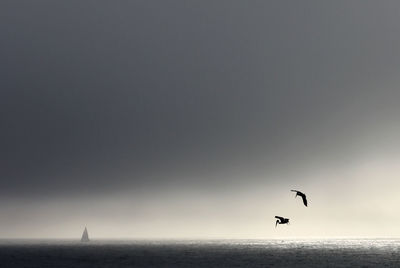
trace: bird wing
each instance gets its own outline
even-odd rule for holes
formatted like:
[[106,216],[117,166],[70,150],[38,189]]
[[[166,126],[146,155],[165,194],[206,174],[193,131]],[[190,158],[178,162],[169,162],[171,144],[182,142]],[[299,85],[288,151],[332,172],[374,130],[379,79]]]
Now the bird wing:
[[304,195],[301,195],[304,205],[307,207],[307,202],[306,195],[302,194]]
[[279,216],[275,216],[275,218],[280,219],[278,220],[283,221],[285,218]]
[[298,192],[300,191],[294,190],[290,190],[293,192]]

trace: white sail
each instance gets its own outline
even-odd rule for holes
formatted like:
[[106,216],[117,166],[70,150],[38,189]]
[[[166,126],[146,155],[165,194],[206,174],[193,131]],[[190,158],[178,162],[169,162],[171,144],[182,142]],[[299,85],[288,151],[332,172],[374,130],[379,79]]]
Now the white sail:
[[89,242],[89,238],[87,229],[85,226],[85,228],[82,235],[81,242]]

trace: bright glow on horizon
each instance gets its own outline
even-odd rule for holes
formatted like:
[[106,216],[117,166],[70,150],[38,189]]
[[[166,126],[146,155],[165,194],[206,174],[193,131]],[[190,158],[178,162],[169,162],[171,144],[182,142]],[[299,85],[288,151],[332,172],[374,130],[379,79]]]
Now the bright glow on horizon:
[[[169,238],[220,238],[257,239],[301,237],[399,237],[400,214],[398,212],[400,197],[397,193],[400,183],[397,177],[400,172],[398,158],[390,160],[382,160],[366,161],[353,168],[347,168],[335,173],[321,171],[313,177],[304,177],[303,186],[291,185],[289,178],[279,186],[260,185],[256,187],[243,187],[225,192],[221,190],[191,190],[167,192],[156,191],[151,194],[119,193],[110,196],[65,200],[26,202],[3,203],[0,207],[0,213],[11,216],[0,220],[2,226],[0,237],[9,238],[78,238],[84,226],[88,226],[90,238]],[[299,188],[308,195],[309,207],[305,208],[289,189]],[[274,215],[284,216],[290,218],[291,225],[274,227]]]

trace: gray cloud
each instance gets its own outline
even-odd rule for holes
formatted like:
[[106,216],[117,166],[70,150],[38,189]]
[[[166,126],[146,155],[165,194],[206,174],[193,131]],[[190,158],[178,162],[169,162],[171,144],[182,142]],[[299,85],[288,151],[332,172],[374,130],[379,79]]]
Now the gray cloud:
[[[400,7],[397,3],[380,4],[372,1],[323,3],[317,1],[303,2],[256,2],[229,1],[189,3],[184,1],[111,3],[106,1],[69,1],[61,4],[49,1],[21,2],[3,1],[0,9],[2,41],[0,45],[2,66],[0,111],[2,130],[0,134],[1,196],[84,194],[131,188],[152,187],[163,184],[173,185],[213,185],[217,179],[222,184],[236,183],[240,178],[228,178],[231,173],[246,174],[299,167],[312,163],[340,165],[362,153],[361,147],[372,143],[374,135],[387,137],[385,130],[380,129],[392,124],[399,113],[397,102],[399,95],[395,85],[400,61],[398,12]],[[398,133],[395,129],[387,143],[387,148],[394,144]],[[275,183],[272,178],[266,178],[267,183]],[[245,179],[251,184],[251,176]]]

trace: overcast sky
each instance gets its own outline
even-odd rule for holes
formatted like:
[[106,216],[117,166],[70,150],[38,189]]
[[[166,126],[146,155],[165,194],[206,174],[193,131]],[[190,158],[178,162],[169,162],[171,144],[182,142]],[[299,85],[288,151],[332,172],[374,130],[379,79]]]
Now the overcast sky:
[[[229,1],[1,1],[0,6],[0,227],[0,237],[78,237],[86,224],[92,237],[169,238],[193,237],[260,238],[294,236],[400,236],[399,198],[395,189],[399,189],[400,119],[400,4],[396,1]],[[305,209],[290,191],[294,187],[309,194],[310,206]],[[292,226],[274,229],[274,215],[291,217]]]

